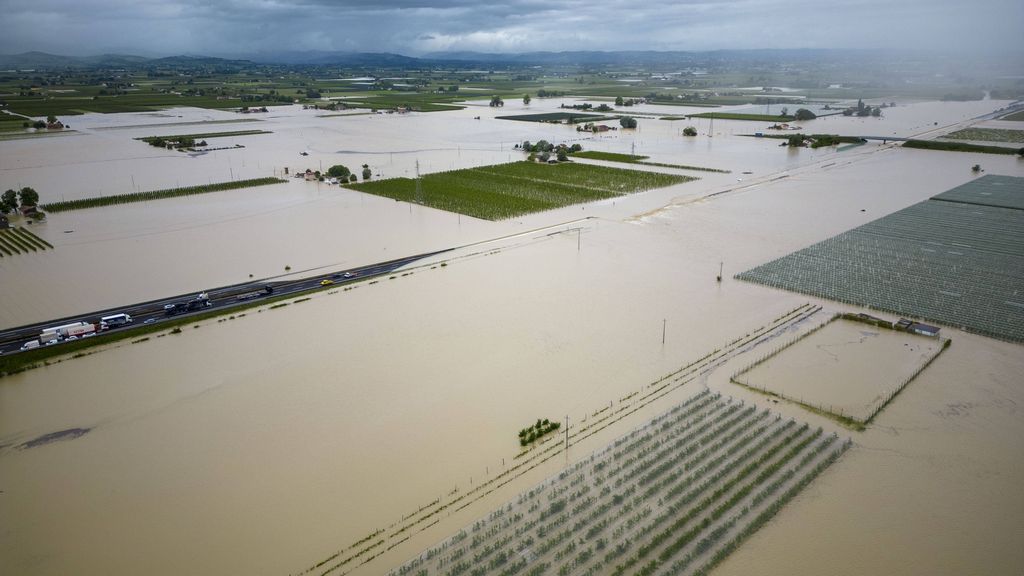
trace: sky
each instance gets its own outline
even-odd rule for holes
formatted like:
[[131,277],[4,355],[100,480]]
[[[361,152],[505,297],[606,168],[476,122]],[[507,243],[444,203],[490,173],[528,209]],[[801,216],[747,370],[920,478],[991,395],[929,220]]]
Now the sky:
[[444,51],[519,52],[581,50],[693,50],[780,48],[914,48],[950,51],[1024,52],[1024,0],[1015,0],[753,0],[285,0],[0,0],[0,54],[40,51],[68,55],[114,53],[159,56],[182,54],[228,56],[284,51],[390,52],[414,56]]

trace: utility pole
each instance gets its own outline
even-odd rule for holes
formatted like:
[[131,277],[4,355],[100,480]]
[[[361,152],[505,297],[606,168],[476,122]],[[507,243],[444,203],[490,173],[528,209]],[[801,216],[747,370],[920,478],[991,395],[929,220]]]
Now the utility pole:
[[418,205],[423,203],[422,197],[421,178],[420,180],[419,162],[417,158],[416,163],[416,181],[415,196],[415,200]]
[[569,430],[568,432],[569,424],[569,418],[567,414],[565,420],[566,424],[565,425],[565,448],[566,458],[568,457],[569,437]]
[[581,228],[577,228],[578,250],[578,252],[580,252],[581,246]]
[[665,343],[666,335],[666,331],[667,319],[663,319],[663,327],[662,342],[663,346]]
[[722,274],[723,270],[724,262],[720,262],[720,269],[719,273],[717,277],[717,282],[721,283],[722,279]]

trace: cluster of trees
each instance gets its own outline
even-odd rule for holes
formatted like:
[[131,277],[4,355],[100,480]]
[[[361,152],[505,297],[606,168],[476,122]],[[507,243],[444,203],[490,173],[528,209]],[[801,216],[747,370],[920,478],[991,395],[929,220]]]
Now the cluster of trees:
[[691,126],[687,126],[687,127],[683,129],[683,135],[686,136],[691,136],[689,137],[697,136],[697,130],[695,127]]
[[204,140],[197,142],[194,138],[188,137],[184,137],[177,139],[166,139],[158,137],[147,140],[147,141],[151,146],[172,149],[202,147],[207,146],[207,142]]
[[37,206],[39,199],[39,195],[32,187],[24,187],[17,191],[10,189],[6,190],[0,197],[0,213],[6,214],[15,210],[20,206]]
[[796,111],[794,116],[796,120],[802,121],[811,120],[816,118],[816,114],[807,109],[801,108]]
[[520,445],[524,447],[545,435],[556,430],[560,427],[560,423],[556,422],[551,422],[547,419],[538,419],[534,425],[519,431],[519,437]]
[[451,85],[446,88],[445,86],[441,86],[436,89],[439,93],[450,92],[454,93],[459,91],[459,85]]
[[333,165],[328,169],[327,174],[329,176],[337,179],[342,182],[349,181],[353,182],[357,181],[357,176],[351,173],[350,169],[343,165]]
[[557,97],[564,96],[566,92],[541,89],[537,93],[537,98],[544,98]]
[[[641,104],[646,103],[647,99],[641,98],[631,98],[625,99],[619,95],[615,100],[615,106],[624,106],[628,107],[632,106],[636,104]],[[665,95],[669,100],[673,99],[673,96]]]
[[524,141],[521,145],[516,143],[515,147],[524,151],[530,153],[528,160],[546,162],[551,158],[552,154],[556,155],[557,160],[561,162],[567,161],[570,154],[584,150],[579,143],[574,144],[570,146],[564,143],[555,145],[545,140],[541,140],[535,143],[528,141]]
[[[356,182],[358,179],[357,175],[353,173],[345,165],[333,165],[328,169],[327,174],[329,176],[337,179],[342,182]],[[372,171],[368,164],[363,164],[361,173],[364,181],[369,180],[372,176]]]
[[856,107],[854,108],[848,108],[843,111],[843,116],[852,116],[865,117],[869,116],[876,117],[880,117],[881,113],[881,107],[873,107],[869,105],[865,105],[860,98]]
[[620,118],[619,122],[621,127],[625,129],[633,129],[637,127],[638,123],[636,119],[628,116],[623,116],[625,117]]
[[497,95],[493,95],[488,106],[493,107],[503,107],[504,103],[503,99]]

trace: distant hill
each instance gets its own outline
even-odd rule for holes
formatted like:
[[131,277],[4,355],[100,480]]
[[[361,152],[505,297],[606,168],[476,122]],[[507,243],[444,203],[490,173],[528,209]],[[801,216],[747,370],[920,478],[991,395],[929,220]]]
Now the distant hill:
[[113,68],[142,67],[206,67],[227,69],[252,65],[256,63],[280,65],[398,68],[414,68],[444,65],[472,64],[477,66],[584,65],[608,65],[641,66],[645,65],[706,66],[721,62],[797,62],[813,60],[843,61],[849,59],[860,59],[875,52],[867,50],[779,49],[775,50],[726,50],[702,52],[664,51],[582,51],[510,53],[489,53],[462,51],[429,53],[418,57],[382,52],[288,51],[260,52],[233,59],[198,55],[182,55],[157,58],[118,54],[77,57],[34,52],[0,56],[0,69],[52,69],[98,67]]

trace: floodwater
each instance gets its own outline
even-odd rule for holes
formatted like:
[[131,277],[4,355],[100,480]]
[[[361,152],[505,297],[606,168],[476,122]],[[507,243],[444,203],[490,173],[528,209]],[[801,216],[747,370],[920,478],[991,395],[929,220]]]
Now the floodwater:
[[882,329],[862,323],[839,319],[828,324],[737,378],[741,382],[756,389],[762,389],[841,415],[866,420],[888,399],[889,395],[941,350],[942,342],[938,339],[887,329]]
[[[732,280],[732,275],[921,200],[971,179],[970,165],[981,162],[989,172],[1024,176],[1024,167],[1013,158],[941,154],[872,143],[849,150],[786,150],[769,141],[737,136],[761,124],[716,122],[713,138],[682,139],[678,122],[641,120],[641,129],[584,141],[585,148],[647,154],[653,161],[730,168],[731,174],[697,173],[701,180],[658,191],[493,224],[306,182],[61,214],[32,229],[57,247],[45,253],[0,260],[0,325],[7,326],[236,281],[331,265],[346,266],[516,234],[590,216],[594,218],[553,229],[463,249],[376,284],[320,293],[307,301],[184,330],[0,379],[0,558],[18,574],[211,573],[296,573],[453,490],[465,491],[515,461],[518,430],[540,417],[578,422],[681,366],[809,301],[807,297]],[[1020,436],[1024,358],[1018,346],[955,332],[953,345],[887,408],[847,455],[722,568],[748,574],[753,562],[835,568],[834,557],[849,557],[882,573],[899,572],[918,559],[937,573],[1004,573],[1021,564],[1019,548],[1005,544],[1022,523]],[[504,141],[578,138],[573,128],[493,120],[494,111],[484,106],[453,113],[317,118],[311,111],[281,110],[252,125],[275,133],[237,138],[248,148],[192,158],[164,153],[129,139],[168,129],[99,127],[168,121],[147,115],[85,116],[72,123],[107,146],[70,147],[65,140],[0,142],[0,185],[31,184],[47,199],[63,186],[69,197],[131,190],[125,169],[143,190],[222,178],[229,154],[235,177],[264,176],[276,168],[369,163],[386,175],[440,169],[516,159]],[[376,575],[412,556],[565,465],[558,457],[461,512],[453,514],[356,572]],[[963,122],[1001,103],[918,103],[890,110],[874,127],[906,134]],[[582,457],[699,389],[695,382],[569,450],[569,460]],[[710,375],[709,386],[762,403],[766,399],[728,383],[728,374],[753,359],[741,357]],[[71,428],[90,432],[25,450],[14,446]],[[232,118],[230,113],[178,109],[179,121]],[[859,130],[858,119],[830,118],[824,131]],[[944,564],[928,555],[937,550],[964,552],[962,564]],[[785,414],[818,423],[814,415],[780,403]],[[814,541],[814,554],[797,554],[793,541]],[[246,129],[248,124],[213,124],[209,131]],[[511,101],[499,115],[523,108]],[[713,280],[724,261],[724,281]]]

